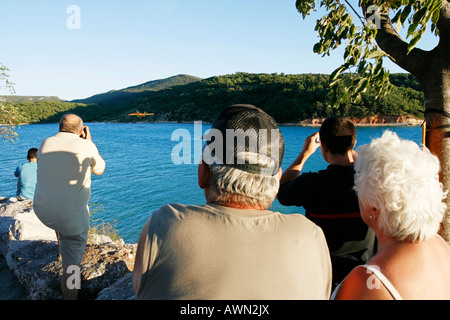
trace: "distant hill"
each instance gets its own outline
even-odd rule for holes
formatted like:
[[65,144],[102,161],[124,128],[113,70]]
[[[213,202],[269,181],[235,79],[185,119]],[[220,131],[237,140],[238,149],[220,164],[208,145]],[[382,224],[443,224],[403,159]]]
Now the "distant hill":
[[0,95],[0,102],[9,102],[14,103],[27,102],[48,101],[63,101],[63,100],[57,97],[53,96],[26,96],[6,95]]
[[139,85],[133,86],[118,90],[112,90],[105,93],[97,94],[88,98],[84,99],[79,99],[73,100],[70,102],[79,103],[91,104],[94,103],[104,103],[113,102],[124,101],[132,97],[132,94],[147,91],[157,91],[167,89],[176,86],[188,84],[194,82],[200,81],[201,78],[183,74],[174,76],[164,79],[149,81],[145,83]]
[[132,86],[119,91],[133,92],[152,91],[157,91],[169,88],[174,86],[183,85],[190,83],[195,82],[202,80],[201,78],[183,74],[173,76],[165,79],[155,80],[144,83],[136,86]]
[[[229,105],[239,103],[252,104],[259,107],[274,117],[278,123],[298,123],[306,119],[326,117],[333,115],[339,115],[360,118],[381,115],[410,116],[423,119],[424,97],[420,85],[411,74],[391,74],[390,78],[394,86],[390,93],[376,100],[374,90],[370,89],[362,95],[362,101],[357,104],[346,103],[334,108],[329,105],[330,90],[329,85],[329,75],[321,74],[259,74],[238,72],[233,74],[212,77],[205,79],[183,75],[148,82],[140,85],[96,95],[91,98],[69,102],[53,101],[23,102],[14,104],[24,113],[30,123],[57,122],[63,113],[72,112],[81,116],[85,122],[161,122],[172,121],[179,122],[200,120],[207,122],[213,121],[221,109]],[[154,115],[143,118],[128,116],[128,113],[137,111],[154,113]]]

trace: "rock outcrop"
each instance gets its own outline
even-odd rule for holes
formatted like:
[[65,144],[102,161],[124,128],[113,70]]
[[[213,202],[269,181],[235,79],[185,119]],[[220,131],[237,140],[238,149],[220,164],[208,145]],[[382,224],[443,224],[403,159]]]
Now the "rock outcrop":
[[[2,241],[2,252],[8,266],[14,273],[21,284],[25,287],[28,299],[33,300],[50,300],[63,298],[60,286],[62,264],[58,254],[58,245],[55,232],[41,223],[34,213],[32,206],[32,201],[18,201],[14,198],[0,198],[0,233]],[[134,299],[134,292],[132,288],[132,271],[135,255],[136,245],[124,244],[123,241],[114,242],[107,237],[103,236],[88,243],[80,268],[81,280],[81,289],[79,293],[79,299],[92,300],[96,299],[103,300],[129,300]]]
[[[350,118],[355,125],[395,125],[416,126],[420,126],[423,122],[423,120],[411,117],[405,116],[380,115],[379,115],[372,116],[363,118]],[[315,118],[311,119],[306,119],[300,123],[304,126],[320,126],[326,118]]]

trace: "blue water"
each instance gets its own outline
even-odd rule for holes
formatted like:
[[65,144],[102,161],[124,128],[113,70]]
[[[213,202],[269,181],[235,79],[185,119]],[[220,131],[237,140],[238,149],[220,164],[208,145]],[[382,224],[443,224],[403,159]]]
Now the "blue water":
[[[104,174],[100,176],[92,176],[92,192],[91,203],[101,203],[104,210],[93,215],[93,219],[100,219],[106,222],[115,222],[120,235],[127,243],[135,243],[145,223],[154,211],[164,204],[178,202],[188,204],[201,204],[205,203],[203,192],[197,185],[197,166],[194,162],[194,124],[117,124],[89,123],[93,140],[108,165]],[[17,181],[13,174],[16,167],[26,161],[26,155],[29,148],[38,147],[43,139],[58,132],[58,124],[23,125],[18,129],[19,139],[13,143],[0,141],[0,197],[8,197],[15,196]],[[281,126],[281,130],[285,139],[286,147],[282,168],[286,169],[299,153],[302,147],[304,138],[318,130],[318,128]],[[397,132],[400,137],[421,143],[421,127],[358,127],[357,146],[367,143],[372,139],[380,136],[387,129]],[[172,161],[171,153],[175,146],[188,140],[171,140],[172,134],[177,129],[187,130],[192,138],[190,164],[175,165]],[[324,168],[328,165],[322,158],[319,149],[306,163],[304,171],[316,171]],[[286,213],[305,213],[301,207],[285,207],[275,201],[271,209]],[[201,128],[201,133],[205,132],[210,126],[204,123]]]

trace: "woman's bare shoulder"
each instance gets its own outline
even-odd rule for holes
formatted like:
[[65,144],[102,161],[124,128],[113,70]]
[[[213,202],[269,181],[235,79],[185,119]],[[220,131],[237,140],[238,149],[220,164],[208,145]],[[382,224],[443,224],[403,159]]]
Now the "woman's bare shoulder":
[[392,296],[377,277],[368,269],[364,266],[358,266],[352,270],[341,284],[336,296],[336,300],[391,300]]

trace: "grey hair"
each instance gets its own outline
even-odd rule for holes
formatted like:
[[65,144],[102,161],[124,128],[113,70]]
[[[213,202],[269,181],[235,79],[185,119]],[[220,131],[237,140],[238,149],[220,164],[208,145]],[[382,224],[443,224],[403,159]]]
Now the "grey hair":
[[[279,179],[278,175],[272,176],[250,173],[225,165],[214,163],[209,165],[210,171],[210,186],[208,194],[208,202],[238,203],[238,204],[265,209],[269,208],[273,202],[278,192],[279,186]],[[262,157],[259,155],[252,156],[252,154],[247,152],[245,158],[257,158],[258,164],[262,166],[269,166],[269,162],[273,160],[268,157]]]

